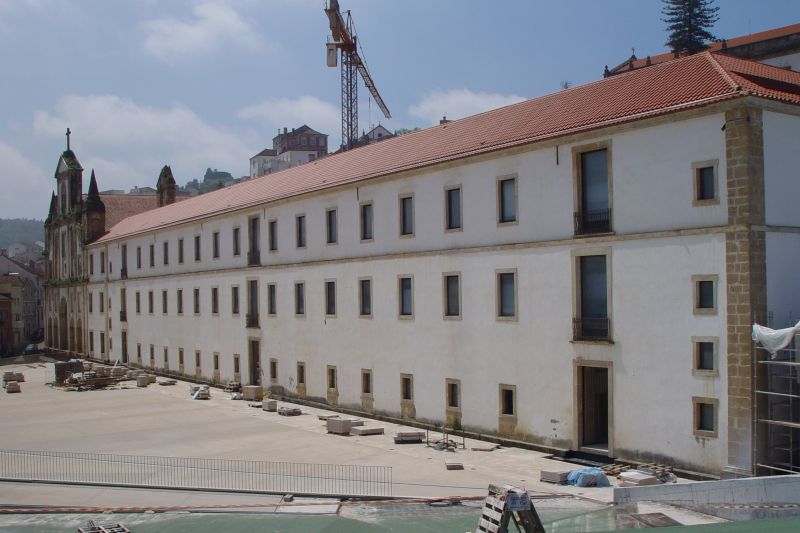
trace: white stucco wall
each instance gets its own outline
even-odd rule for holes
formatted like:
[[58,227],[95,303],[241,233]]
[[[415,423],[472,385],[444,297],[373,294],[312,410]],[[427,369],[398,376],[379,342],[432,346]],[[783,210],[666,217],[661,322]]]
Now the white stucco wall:
[[800,226],[800,209],[798,209],[798,198],[800,198],[800,160],[798,130],[800,126],[800,117],[776,112],[764,111],[763,115],[766,224],[773,225]]
[[[194,376],[194,350],[201,349],[203,376],[212,377],[212,353],[220,352],[222,380],[233,378],[233,354],[240,354],[242,381],[248,382],[247,339],[259,338],[265,377],[270,357],[278,359],[278,384],[293,391],[297,360],[306,362],[308,396],[326,397],[325,366],[337,365],[339,403],[360,405],[360,369],[373,369],[375,410],[400,412],[400,373],[413,373],[417,418],[444,420],[446,378],[461,379],[463,424],[491,432],[498,428],[499,383],[517,385],[518,431],[541,443],[571,447],[575,438],[575,360],[610,361],[613,386],[613,447],[620,456],[664,457],[700,470],[720,470],[726,459],[725,319],[723,311],[711,316],[694,315],[692,275],[718,275],[717,309],[725,310],[725,235],[714,228],[726,224],[723,115],[715,114],[561,145],[555,146],[478,161],[467,161],[398,178],[381,180],[208,219],[128,239],[128,280],[119,280],[121,241],[89,247],[92,254],[104,249],[115,271],[92,275],[90,292],[104,291],[112,297],[112,312],[101,315],[95,302],[88,329],[106,330],[111,317],[112,359],[120,356],[119,288],[127,289],[129,359],[136,360],[136,343],[141,341],[143,363],[149,364],[149,345],[154,343],[156,366],[162,366],[164,345],[169,347],[171,369],[177,369],[178,347],[184,348],[185,372]],[[574,183],[572,148],[598,142],[610,143],[614,237],[596,237],[592,243],[573,241]],[[609,254],[610,304],[613,345],[572,343],[574,253],[596,247]],[[517,268],[519,314],[515,322],[495,320],[496,269]],[[693,207],[693,163],[718,160],[719,205]],[[692,395],[719,399],[718,438],[695,438],[692,423]],[[719,376],[698,377],[692,373],[692,336],[718,337]],[[496,203],[497,177],[518,176],[518,223],[498,226]],[[460,320],[443,320],[442,273],[460,271],[463,313]],[[454,184],[462,187],[463,231],[444,231],[444,189]],[[414,319],[397,318],[397,275],[414,277]],[[259,280],[261,329],[245,328],[248,278]],[[247,268],[248,216],[260,217],[261,267]],[[399,237],[399,196],[414,194],[415,236]],[[373,279],[373,318],[357,316],[357,284],[360,276]],[[374,202],[374,240],[363,244],[359,239],[359,203]],[[323,281],[337,279],[337,317],[325,318],[323,308]],[[325,210],[338,208],[338,244],[325,244]],[[294,317],[293,284],[300,279],[306,283],[306,317]],[[306,215],[307,246],[295,247],[295,216]],[[278,316],[267,317],[267,283],[277,283]],[[279,251],[268,252],[268,220],[278,219]],[[230,286],[240,286],[240,315],[231,316]],[[241,256],[232,256],[232,228],[241,227]],[[211,317],[211,286],[219,287],[220,314]],[[192,289],[201,288],[201,315],[193,314]],[[212,233],[219,230],[221,258],[212,259]],[[184,315],[175,314],[175,292],[183,288]],[[202,260],[194,262],[194,235],[202,235]],[[169,313],[161,313],[161,293],[169,290]],[[690,228],[704,230],[693,236],[675,235],[675,230]],[[154,315],[147,314],[147,293],[154,290]],[[184,238],[184,264],[178,264],[178,238]],[[163,265],[162,241],[169,241],[169,265]],[[135,291],[141,292],[142,314],[135,314]],[[155,267],[149,267],[149,243],[155,243]],[[142,249],[142,269],[136,269],[136,246]],[[654,231],[673,231],[670,236],[650,236]]]

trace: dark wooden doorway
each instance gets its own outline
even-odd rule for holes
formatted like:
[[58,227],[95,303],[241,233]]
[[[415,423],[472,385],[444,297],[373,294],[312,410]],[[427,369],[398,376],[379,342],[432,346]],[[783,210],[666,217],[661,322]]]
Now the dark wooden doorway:
[[249,385],[261,385],[260,344],[259,340],[249,340]]
[[608,450],[609,442],[609,369],[604,367],[581,366],[580,371],[580,412],[581,446],[599,450]]

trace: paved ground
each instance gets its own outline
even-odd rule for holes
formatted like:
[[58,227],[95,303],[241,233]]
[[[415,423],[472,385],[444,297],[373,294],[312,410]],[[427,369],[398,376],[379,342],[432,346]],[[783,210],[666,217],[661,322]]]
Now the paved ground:
[[[0,426],[3,430],[2,447],[25,450],[70,451],[185,457],[217,458],[389,466],[393,468],[394,494],[406,496],[484,495],[488,483],[507,483],[546,493],[572,493],[603,501],[612,501],[611,489],[562,487],[539,482],[539,470],[547,468],[564,469],[565,463],[549,459],[544,453],[511,448],[502,448],[491,452],[473,451],[473,447],[486,447],[486,443],[467,439],[466,449],[453,453],[438,451],[420,444],[395,445],[392,436],[396,431],[409,428],[368,420],[367,425],[384,427],[386,434],[381,436],[345,437],[326,434],[324,423],[316,417],[328,411],[305,407],[303,417],[284,417],[250,407],[246,401],[232,401],[222,390],[212,389],[211,401],[191,400],[188,393],[189,383],[181,382],[171,387],[153,385],[139,389],[128,381],[123,389],[80,392],[70,392],[52,388],[46,384],[53,379],[53,364],[5,364],[0,369],[24,372],[26,378],[21,394],[0,393]],[[456,459],[464,464],[465,470],[445,470],[445,459]]]

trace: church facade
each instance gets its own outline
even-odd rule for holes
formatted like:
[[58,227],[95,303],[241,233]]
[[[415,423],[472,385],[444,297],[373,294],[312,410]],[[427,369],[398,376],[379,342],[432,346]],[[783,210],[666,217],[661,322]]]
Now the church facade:
[[137,365],[210,382],[260,383],[279,394],[357,410],[470,429],[557,450],[576,450],[636,461],[658,461],[713,475],[755,474],[751,324],[772,317],[780,327],[797,311],[800,281],[786,266],[800,258],[796,140],[800,129],[800,74],[743,60],[704,53],[639,70],[331,156],[121,220],[84,247],[84,351],[94,358]]

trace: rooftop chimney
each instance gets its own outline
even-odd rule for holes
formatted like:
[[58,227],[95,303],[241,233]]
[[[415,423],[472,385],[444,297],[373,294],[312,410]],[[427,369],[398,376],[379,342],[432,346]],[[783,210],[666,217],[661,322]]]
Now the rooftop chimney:
[[442,119],[439,122],[440,125],[446,124],[450,122],[452,122],[446,118],[446,115],[443,115]]

